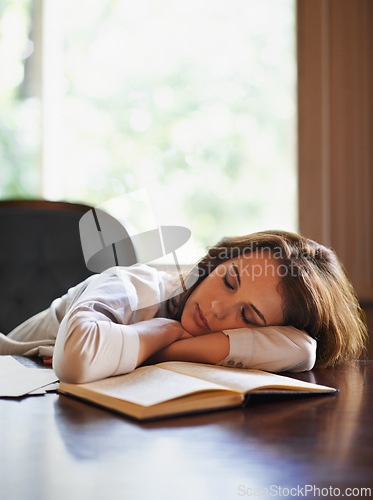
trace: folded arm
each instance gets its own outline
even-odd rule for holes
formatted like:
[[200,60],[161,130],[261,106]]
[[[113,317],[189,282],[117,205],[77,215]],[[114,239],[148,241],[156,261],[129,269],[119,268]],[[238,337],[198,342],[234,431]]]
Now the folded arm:
[[62,322],[57,337],[53,359],[53,367],[60,380],[72,383],[83,383],[129,372],[133,370],[153,354],[186,335],[188,335],[177,321],[161,318],[154,318],[130,325],[118,324],[96,310],[95,304],[86,304],[80,306],[66,316]]
[[291,371],[305,371],[313,368],[316,357],[316,341],[305,332],[290,326],[270,326],[257,328],[246,328],[209,334],[175,342],[153,356],[147,361],[152,363],[164,361],[186,361],[216,364],[232,367],[260,369],[272,372]]
[[147,363],[155,363],[165,361],[184,361],[215,364],[224,359],[229,353],[229,338],[222,332],[208,334],[201,336],[188,338],[179,340],[166,347],[147,360]]
[[189,336],[177,321],[164,318],[154,318],[162,298],[161,290],[156,272],[145,266],[133,269],[112,268],[92,278],[82,292],[72,297],[66,304],[66,308],[59,326],[53,358],[53,367],[60,380],[73,383],[82,383],[130,372],[153,354],[179,339]]

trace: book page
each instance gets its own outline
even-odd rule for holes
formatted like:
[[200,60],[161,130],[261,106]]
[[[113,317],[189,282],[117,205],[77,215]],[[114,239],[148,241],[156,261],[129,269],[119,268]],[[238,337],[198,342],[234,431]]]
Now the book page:
[[254,370],[224,367],[220,366],[185,362],[166,362],[157,364],[158,367],[210,381],[210,382],[223,385],[238,392],[245,393],[256,389],[263,388],[300,389],[307,391],[334,391],[335,389],[328,387],[298,380],[292,378],[258,370]]
[[11,356],[6,355],[4,356],[0,356],[0,397],[18,397],[33,393],[41,388],[59,380],[52,369],[45,368],[41,369],[35,368],[30,368],[23,365]]
[[182,396],[202,391],[213,390],[228,390],[225,386],[197,378],[192,378],[176,372],[163,370],[155,366],[147,366],[138,368],[134,371],[128,374],[108,378],[98,381],[77,385],[80,387],[91,390],[96,391],[111,397],[127,401],[144,406],[148,406],[156,404]]

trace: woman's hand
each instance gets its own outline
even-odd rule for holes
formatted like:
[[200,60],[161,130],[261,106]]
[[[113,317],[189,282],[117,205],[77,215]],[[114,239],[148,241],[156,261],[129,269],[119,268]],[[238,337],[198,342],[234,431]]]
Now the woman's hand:
[[173,343],[180,340],[186,340],[192,337],[187,331],[183,329],[180,322],[174,320],[163,318],[155,318],[130,325],[135,329],[138,334],[140,343],[137,364],[138,366],[151,356]]
[[215,364],[225,358],[229,353],[229,338],[222,332],[215,332],[217,333],[206,334],[198,337],[194,337],[189,334],[189,338],[183,338],[162,349],[147,360],[147,364],[150,364],[165,361],[185,361]]

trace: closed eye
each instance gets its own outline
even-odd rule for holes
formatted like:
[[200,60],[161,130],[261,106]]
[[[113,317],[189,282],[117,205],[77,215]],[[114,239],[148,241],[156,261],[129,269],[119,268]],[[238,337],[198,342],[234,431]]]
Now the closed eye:
[[226,287],[232,290],[234,290],[234,288],[229,282],[227,278],[227,272],[222,279],[223,279],[223,283],[224,283]]
[[[222,279],[225,286],[231,290],[234,290],[234,286],[231,285],[228,280],[227,275],[229,273],[226,273]],[[253,323],[246,318],[245,313],[245,308],[241,308],[240,314],[242,319],[244,323],[249,325]]]
[[243,320],[245,324],[254,324],[246,318],[245,314],[245,310],[243,307],[241,310],[241,314],[242,320]]

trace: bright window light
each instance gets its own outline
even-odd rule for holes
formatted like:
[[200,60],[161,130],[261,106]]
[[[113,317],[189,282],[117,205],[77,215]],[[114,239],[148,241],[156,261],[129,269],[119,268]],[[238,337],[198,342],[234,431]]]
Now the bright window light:
[[[159,224],[180,224],[188,227],[201,248],[214,243],[223,236],[236,235],[272,228],[297,230],[296,113],[295,0],[212,0],[180,2],[176,0],[93,0],[88,3],[71,0],[43,1],[43,39],[42,146],[42,196],[49,198],[83,202],[96,205],[130,192],[145,189],[150,197]],[[22,78],[19,56],[12,54],[13,65],[1,84],[15,87]],[[29,97],[22,102],[13,97],[13,105],[23,106],[22,112],[30,122],[34,101]],[[0,42],[2,50],[20,40],[9,27],[7,46]],[[26,40],[18,52],[31,51],[32,38]],[[30,26],[26,6],[21,21]],[[20,134],[22,123],[14,126],[14,133]],[[3,188],[3,196],[12,192],[9,186]],[[28,172],[40,172],[36,164]]]

